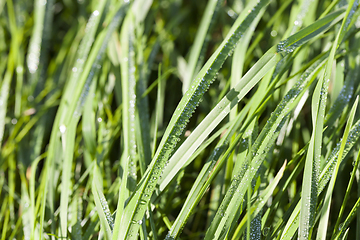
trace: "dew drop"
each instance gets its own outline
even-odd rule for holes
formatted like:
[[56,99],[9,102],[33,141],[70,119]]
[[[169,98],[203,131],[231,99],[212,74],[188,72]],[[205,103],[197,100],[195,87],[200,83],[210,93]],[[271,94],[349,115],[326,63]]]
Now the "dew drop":
[[62,134],[64,134],[66,130],[66,126],[62,124],[63,125],[60,125],[59,129]]

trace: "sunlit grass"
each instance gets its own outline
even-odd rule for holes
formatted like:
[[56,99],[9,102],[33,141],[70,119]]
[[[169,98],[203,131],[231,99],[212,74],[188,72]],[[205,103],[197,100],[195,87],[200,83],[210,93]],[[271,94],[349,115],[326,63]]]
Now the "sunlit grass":
[[280,0],[240,1],[211,0],[207,1],[144,0],[128,1],[28,1],[0,1],[0,71],[1,75],[0,104],[0,199],[1,239],[360,239],[360,198],[359,151],[360,123],[358,105],[360,74],[360,14],[359,1]]

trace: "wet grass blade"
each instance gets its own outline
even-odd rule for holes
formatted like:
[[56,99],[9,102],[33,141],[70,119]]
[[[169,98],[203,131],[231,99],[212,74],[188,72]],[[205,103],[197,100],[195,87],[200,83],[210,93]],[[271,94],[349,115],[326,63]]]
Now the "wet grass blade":
[[242,233],[245,229],[246,224],[249,219],[249,214],[252,218],[256,216],[257,216],[268,200],[271,196],[273,192],[283,175],[286,165],[286,161],[285,161],[282,167],[277,174],[273,180],[261,194],[262,195],[257,198],[256,202],[252,203],[250,211],[247,211],[247,212],[237,227],[232,237],[233,240],[238,239],[240,239]]
[[357,97],[353,106],[350,113],[346,126],[343,137],[341,143],[338,158],[336,162],[336,165],[327,189],[326,194],[323,205],[321,211],[321,216],[319,224],[319,226],[316,238],[319,239],[326,239],[327,233],[327,229],[330,212],[330,205],[335,183],[339,170],[340,164],[345,147],[348,137],[358,104],[358,97]]
[[266,6],[269,1],[260,1],[260,3],[254,6],[254,10],[249,12],[245,20],[239,19],[233,25],[224,41],[207,62],[199,73],[189,89],[180,102],[165,132],[161,142],[149,168],[148,172],[138,185],[137,191],[132,197],[125,211],[124,225],[122,238],[134,239],[139,228],[138,222],[142,220],[146,208],[162,170],[169,157],[177,143],[178,139],[203,95],[213,81],[216,74],[224,62],[231,53],[243,33],[262,8]]
[[105,235],[105,239],[109,240],[111,239],[113,224],[113,220],[107,203],[105,197],[102,192],[101,179],[102,179],[101,175],[97,172],[99,171],[98,167],[95,164],[93,170],[92,191],[94,195],[94,199],[98,214],[99,214],[100,222]]
[[278,45],[278,52],[283,52],[288,53],[292,52],[298,47],[321,33],[327,30],[339,21],[344,18],[345,13],[345,9],[343,8],[342,8],[316,21],[316,22],[305,28],[296,33],[285,40],[280,42]]
[[211,0],[202,2],[163,0],[42,1],[0,0],[0,44],[0,199],[1,239],[145,239],[295,239],[357,239],[360,234],[359,194],[353,182],[358,178],[360,123],[356,96],[360,94],[359,66],[360,62],[359,1],[282,0],[236,1]]
[[353,171],[352,171],[350,180],[348,185],[346,191],[341,208],[339,212],[339,216],[335,224],[334,230],[333,232],[333,236],[336,236],[337,232],[338,228],[339,230],[340,223],[342,219],[343,214],[347,205],[347,203],[351,190],[352,185],[355,178],[356,172],[358,168],[360,160],[360,153],[359,151],[357,157],[353,166]]
[[317,198],[319,171],[320,173],[321,154],[323,134],[323,128],[327,96],[332,67],[336,51],[338,47],[338,42],[341,41],[341,36],[344,36],[343,31],[345,30],[344,25],[347,20],[350,10],[353,6],[350,3],[342,23],[341,30],[337,35],[330,52],[324,71],[317,84],[312,99],[312,113],[313,131],[310,144],[307,155],[305,164],[304,173],[302,194],[301,203],[299,234],[300,240],[308,239],[311,235],[312,229],[314,225]]
[[209,0],[205,9],[204,14],[200,23],[200,28],[199,28],[195,37],[194,43],[190,51],[190,54],[186,72],[184,74],[183,84],[182,86],[183,94],[185,94],[189,87],[192,81],[195,76],[194,76],[199,60],[205,58],[200,54],[204,54],[204,51],[207,44],[210,33],[208,32],[211,30],[211,26],[215,20],[220,6],[223,2],[223,0],[211,0],[210,2]]

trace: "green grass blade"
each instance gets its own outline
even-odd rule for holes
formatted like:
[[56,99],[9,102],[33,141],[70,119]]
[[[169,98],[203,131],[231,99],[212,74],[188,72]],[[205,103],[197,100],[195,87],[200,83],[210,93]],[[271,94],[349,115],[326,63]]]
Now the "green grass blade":
[[[313,132],[305,164],[304,173],[301,206],[299,232],[299,236],[300,240],[304,240],[310,238],[314,223],[318,186],[317,187],[320,167],[323,132],[323,127],[327,96],[328,89],[335,53],[338,47],[338,42],[342,40],[339,39],[343,35],[341,30],[337,35],[330,52],[324,72],[316,86],[312,101],[312,112]],[[346,12],[345,16],[342,23],[342,30],[350,10],[352,7],[352,3]]]
[[[330,180],[332,175],[336,160],[340,150],[340,143],[338,143],[326,161],[327,163],[323,169],[319,177],[318,188],[317,194],[320,195]],[[300,201],[296,206],[291,215],[291,217],[286,224],[286,226],[283,231],[280,239],[287,239],[293,237],[299,226]],[[354,146],[360,137],[360,120],[358,120],[351,129],[348,139],[347,143],[344,150],[342,160],[343,160],[349,152]]]
[[232,1],[214,0],[201,2],[172,0],[158,1],[149,0],[53,1],[0,0],[0,39],[0,199],[1,239],[142,239],[295,239],[357,239],[360,234],[359,199],[360,187],[353,182],[360,179],[358,144],[360,136],[360,123],[356,96],[360,94],[360,30],[360,14],[359,1],[286,0]]
[[[243,178],[233,180],[231,188],[239,190],[240,191],[229,190],[223,201],[222,206],[218,212],[212,224],[213,230],[210,226],[206,236],[208,237],[216,235],[217,238],[222,236],[228,227],[229,222],[233,221],[230,209],[236,209],[240,206],[237,202],[241,201],[245,194],[246,188],[242,188],[243,184],[247,184],[240,179],[246,179],[244,181],[248,181],[254,176],[256,172],[270,148],[272,141],[276,138],[276,134],[279,130],[278,128],[291,110],[295,108],[297,102],[295,100],[307,84],[302,78],[288,93],[271,116],[272,117],[262,131],[255,143],[255,146],[252,153],[248,155],[247,158],[250,166],[252,166],[252,171],[248,170]],[[252,154],[256,157],[251,162],[254,162],[254,165],[250,164],[251,155]]]
[[360,207],[360,197],[354,205],[344,222],[340,225],[339,230],[335,238],[333,239],[343,239],[346,234],[348,228],[350,223],[351,223],[352,219],[357,215],[359,207]]
[[33,90],[37,84],[37,80],[40,78],[40,74],[38,70],[40,62],[40,56],[42,48],[41,44],[43,40],[43,33],[45,22],[45,16],[47,5],[47,3],[43,4],[41,0],[36,0],[34,6],[34,26],[32,36],[30,41],[29,46],[27,57],[27,65],[30,75],[32,79],[31,83]]
[[136,98],[135,57],[134,34],[134,17],[130,11],[125,20],[123,25],[121,34],[122,52],[121,61],[120,59],[121,67],[122,91],[123,100],[122,98],[123,106],[123,120],[124,142],[124,155],[129,157],[130,164],[129,165],[129,175],[128,179],[130,188],[130,193],[134,191],[136,184],[136,167],[138,159],[137,158],[136,140],[135,131],[135,114]]
[[257,200],[255,201],[257,202],[252,203],[251,210],[247,212],[237,227],[233,236],[232,237],[233,240],[238,239],[240,239],[240,237],[242,233],[245,229],[245,225],[248,220],[250,212],[251,216],[257,216],[261,210],[263,208],[277,186],[279,182],[283,175],[286,165],[286,160],[283,165],[273,180],[261,194]]
[[334,227],[333,236],[335,236],[337,232],[337,229],[339,229],[340,222],[342,218],[342,216],[346,207],[348,198],[349,198],[349,193],[350,195],[352,185],[355,178],[356,172],[357,171],[360,160],[360,152],[358,152],[357,158],[356,158],[354,166],[353,164],[353,169],[352,171],[350,180],[347,188],[346,191],[341,208],[339,212],[339,215]]
[[148,165],[150,164],[152,156],[151,147],[150,127],[149,106],[149,99],[147,95],[144,95],[147,87],[148,78],[148,74],[152,65],[152,59],[148,59],[149,63],[144,65],[145,60],[143,54],[146,46],[144,44],[141,38],[144,34],[142,25],[138,24],[136,27],[136,38],[137,46],[136,50],[137,56],[136,64],[138,67],[138,80],[136,84],[136,94],[137,98],[135,112],[136,110],[136,139],[139,157],[139,161],[141,177],[143,175]]
[[9,16],[11,17],[10,21],[10,25],[12,37],[12,40],[10,46],[9,57],[7,60],[7,68],[4,76],[1,82],[0,97],[0,145],[1,147],[4,135],[5,127],[5,117],[7,112],[9,92],[14,69],[17,61],[19,45],[19,41],[20,41],[18,32],[13,14],[14,14],[14,10],[12,2],[8,0],[8,8]]
[[74,121],[67,129],[63,126],[60,130],[62,133],[62,140],[64,156],[62,168],[62,176],[61,180],[62,184],[61,187],[60,210],[60,221],[61,231],[60,236],[66,238],[67,236],[68,218],[67,220],[69,199],[71,188],[71,174],[74,148],[76,131],[77,121]]
[[103,194],[101,188],[102,188],[101,183],[101,177],[98,172],[99,170],[98,168],[95,164],[93,170],[92,191],[94,195],[94,199],[98,215],[99,215],[101,225],[105,235],[105,239],[111,240],[109,239],[111,239],[113,224],[113,220],[104,195]]
[[189,87],[193,79],[198,61],[201,56],[200,55],[208,40],[206,39],[211,29],[212,22],[215,21],[219,7],[223,2],[223,0],[210,0],[207,4],[202,19],[200,23],[200,27],[197,32],[194,42],[191,49],[188,63],[184,75],[183,84],[182,89],[184,95]]
[[[190,136],[179,148],[174,154],[169,161],[167,168],[165,168],[164,174],[159,183],[165,187],[175,173],[180,170],[185,163],[187,159],[220,122],[225,118],[233,107],[236,106],[237,102],[243,99],[246,94],[253,88],[268,71],[276,65],[280,58],[281,57],[274,53],[274,48],[268,51],[268,53],[263,56],[253,68],[249,70],[233,89],[222,99],[206,117],[203,121],[193,132]],[[183,152],[185,152],[190,155],[184,156]]]
[[354,117],[358,103],[358,97],[357,97],[349,116],[344,133],[341,143],[338,159],[335,166],[334,171],[327,189],[326,194],[324,201],[324,203],[322,207],[321,214],[322,215],[319,224],[319,226],[316,238],[318,239],[322,239],[322,240],[326,239],[328,222],[329,217],[330,213],[330,205],[335,183],[339,170],[340,164],[347,140]]
[[342,8],[316,21],[316,22],[305,28],[296,33],[285,40],[280,42],[278,46],[277,52],[283,52],[288,53],[293,52],[296,48],[305,43],[316,36],[325,31],[331,27],[343,18],[345,14],[345,10],[346,9]]
[[248,26],[256,16],[260,10],[268,4],[268,1],[261,1],[248,15],[244,20],[238,19],[233,25],[224,41],[208,61],[199,73],[186,94],[180,102],[168,126],[156,153],[149,168],[149,171],[141,181],[138,186],[137,193],[134,194],[127,207],[124,220],[127,226],[124,223],[123,234],[123,238],[127,237],[133,240],[139,228],[139,222],[142,218],[146,209],[146,206],[149,201],[162,170],[176,144],[178,139],[195,108],[199,103],[202,96],[214,79],[216,74],[226,59],[232,52],[239,39]]
[[134,63],[135,59],[135,55],[133,43],[134,39],[133,32],[133,15],[130,13],[125,20],[121,34],[121,40],[123,49],[120,61],[121,66],[122,86],[123,117],[124,139],[124,151],[122,155],[122,165],[123,169],[122,182],[119,191],[119,198],[117,206],[117,214],[115,220],[115,225],[113,237],[112,239],[121,239],[120,236],[122,231],[124,206],[125,206],[125,201],[134,190],[136,182],[136,167],[135,162],[136,158],[135,139],[135,83],[135,68]]

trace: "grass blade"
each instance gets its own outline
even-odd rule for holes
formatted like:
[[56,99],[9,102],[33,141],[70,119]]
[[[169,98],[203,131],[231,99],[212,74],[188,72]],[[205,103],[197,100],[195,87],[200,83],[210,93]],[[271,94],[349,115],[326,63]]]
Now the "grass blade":
[[140,182],[137,189],[137,193],[133,195],[127,207],[124,220],[127,226],[124,223],[123,238],[128,237],[128,239],[133,239],[139,228],[138,222],[142,219],[147,205],[163,168],[175,146],[180,135],[205,91],[206,91],[213,80],[216,74],[226,59],[232,52],[239,39],[247,27],[256,16],[261,9],[267,5],[268,1],[261,1],[253,10],[249,12],[247,18],[237,20],[221,45],[208,61],[199,73],[189,89],[178,105],[177,109],[170,122],[149,168],[149,171]]
[[319,223],[319,226],[317,234],[317,239],[326,239],[327,230],[328,222],[330,211],[331,198],[332,196],[335,183],[338,173],[342,157],[350,130],[358,103],[358,97],[357,97],[354,104],[349,116],[342,140],[338,157],[335,168],[326,192],[326,196],[322,207],[321,214],[322,216]]

